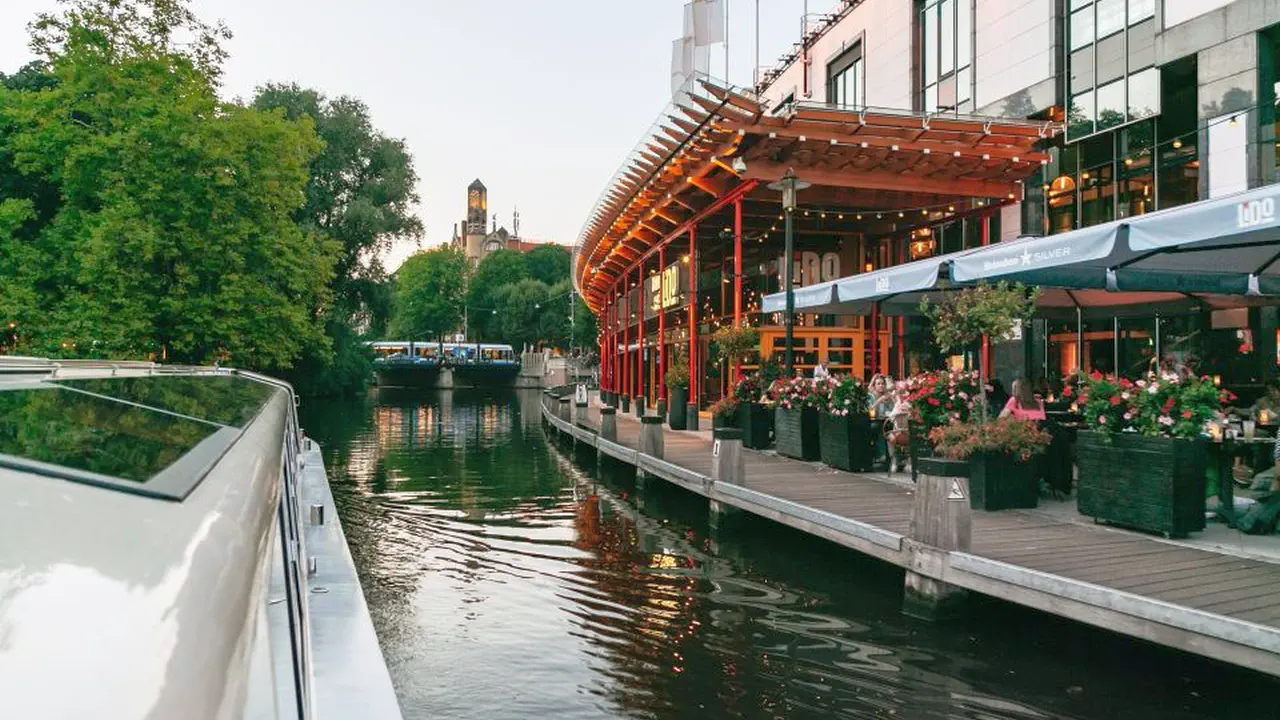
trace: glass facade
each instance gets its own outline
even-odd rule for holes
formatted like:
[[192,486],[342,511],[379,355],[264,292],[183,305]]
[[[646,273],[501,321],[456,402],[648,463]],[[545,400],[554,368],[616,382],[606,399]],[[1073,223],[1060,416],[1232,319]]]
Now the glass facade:
[[920,25],[923,29],[921,67],[922,109],[928,112],[953,113],[965,113],[973,111],[973,0],[927,0],[920,4]]
[[864,64],[861,45],[857,44],[844,52],[828,65],[828,103],[840,107],[865,107],[865,93]]
[[1067,141],[1073,142],[1097,133],[1159,114],[1160,110],[1160,73],[1155,68],[1155,36],[1154,0],[1071,0],[1069,10],[1067,53],[1068,80]]

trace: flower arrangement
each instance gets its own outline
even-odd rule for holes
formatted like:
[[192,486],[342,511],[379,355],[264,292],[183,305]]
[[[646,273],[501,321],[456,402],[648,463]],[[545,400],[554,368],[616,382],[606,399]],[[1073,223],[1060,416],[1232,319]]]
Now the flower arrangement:
[[780,407],[788,410],[819,406],[819,396],[815,394],[815,383],[811,378],[798,377],[790,379],[780,378],[774,381],[762,396],[760,402],[772,409]]
[[1217,388],[1208,377],[1182,377],[1176,373],[1152,374],[1136,381],[1094,372],[1081,382],[1077,402],[1081,406],[1085,421],[1090,429],[1108,433],[1132,432],[1147,436],[1191,438],[1204,434],[1207,423],[1218,415],[1222,406],[1235,397],[1231,392]]
[[968,421],[975,408],[979,407],[981,396],[981,386],[977,372],[945,371],[923,373],[910,377],[907,382],[907,397],[912,409],[912,420],[921,425],[924,431],[928,432],[937,427]]
[[734,394],[729,394],[712,404],[709,410],[713,418],[720,420],[722,422],[728,422],[734,418],[738,410],[740,403]]
[[766,381],[760,372],[745,374],[733,387],[731,395],[738,403],[754,403],[763,402],[762,399],[771,383]]
[[1052,440],[1050,434],[1039,428],[1035,422],[1006,416],[987,423],[958,422],[933,428],[928,435],[937,452],[948,458],[962,460],[976,453],[1000,453],[1014,456],[1025,462],[1046,449]]
[[827,383],[827,389],[825,395],[820,391],[816,392],[823,401],[820,407],[823,411],[832,415],[842,417],[860,413],[864,414],[868,412],[869,399],[869,393],[867,385],[859,379],[852,377],[846,377],[840,378],[834,377],[826,381],[817,381]]

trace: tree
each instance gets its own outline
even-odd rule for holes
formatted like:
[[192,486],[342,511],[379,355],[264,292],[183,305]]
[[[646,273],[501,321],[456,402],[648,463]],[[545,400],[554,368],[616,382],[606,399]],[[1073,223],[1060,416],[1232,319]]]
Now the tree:
[[509,344],[518,349],[526,345],[535,345],[549,333],[555,333],[555,324],[548,301],[551,295],[547,286],[540,281],[526,278],[517,282],[504,285],[495,290],[493,297],[497,314],[493,316],[494,340]]
[[467,262],[463,253],[456,248],[440,247],[431,251],[419,252],[405,261],[396,274],[390,331],[397,339],[434,340],[458,327],[461,323],[466,280]]
[[[331,290],[335,301],[325,319],[326,332],[338,355],[350,354],[342,343],[359,343],[360,337],[352,328],[363,328],[368,335],[380,335],[391,312],[387,278],[380,258],[398,238],[418,240],[424,233],[420,219],[412,213],[418,198],[414,190],[418,178],[404,141],[385,137],[374,128],[367,107],[361,101],[345,96],[330,100],[318,91],[291,85],[269,85],[258,90],[253,107],[263,111],[280,111],[290,120],[310,119],[324,143],[324,149],[311,163],[305,203],[294,215],[301,227],[336,241],[339,248]],[[307,357],[292,378],[302,392],[313,394],[346,394],[363,388],[370,366],[356,362],[337,363],[337,357],[317,347],[315,357]]]
[[574,346],[581,348],[584,353],[590,353],[598,350],[599,341],[597,319],[580,296],[575,293],[573,299],[575,306],[573,315],[572,338]]
[[557,244],[547,243],[534,248],[525,255],[529,276],[550,286],[570,278],[570,269],[571,255],[567,249]]
[[496,316],[488,311],[499,309],[496,293],[502,286],[516,283],[530,277],[525,256],[515,250],[500,249],[485,257],[478,265],[468,285],[467,302],[470,329],[474,337],[483,340],[501,341]]
[[[269,371],[287,367],[308,347],[327,344],[319,323],[328,308],[335,249],[328,240],[302,231],[290,216],[303,203],[308,164],[322,147],[310,123],[219,102],[215,93],[226,29],[201,23],[182,0],[74,0],[61,16],[43,16],[33,24],[33,44],[53,79],[38,92],[0,87],[0,161],[21,177],[24,191],[0,205],[0,315],[19,325],[19,350],[61,355],[128,358],[153,355],[184,362],[228,361]],[[42,183],[57,190],[50,207],[38,191]]]

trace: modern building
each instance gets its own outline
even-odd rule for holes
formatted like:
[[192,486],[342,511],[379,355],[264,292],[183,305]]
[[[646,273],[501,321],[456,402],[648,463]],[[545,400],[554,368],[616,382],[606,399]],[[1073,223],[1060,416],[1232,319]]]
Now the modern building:
[[[761,359],[783,347],[781,313],[760,313],[760,297],[780,290],[785,214],[777,191],[768,189],[789,169],[812,187],[799,192],[794,222],[796,295],[824,281],[1026,236],[1053,235],[1255,188],[1277,181],[1276,102],[1280,5],[1270,0],[847,0],[825,15],[805,18],[805,37],[750,89],[702,79],[677,96],[610,182],[580,236],[575,255],[575,279],[590,307],[601,316],[606,385],[626,394],[660,395],[662,372],[676,345],[687,346],[699,401],[713,400],[728,378],[708,339],[716,327],[747,322],[762,329]],[[801,311],[795,328],[796,367],[806,371],[820,361],[841,372],[906,374],[938,360],[923,319],[888,316],[875,305],[864,316]],[[1000,373],[1054,377],[1080,369],[1128,370],[1150,361],[1153,317],[1091,319],[1084,330],[1041,319],[1019,340],[984,349]],[[1256,307],[1164,318],[1165,352],[1210,335],[1233,348],[1232,357],[1218,359],[1251,381],[1275,371],[1275,308]]]
[[518,210],[513,212],[513,229],[510,233],[506,228],[498,225],[497,214],[493,216],[492,230],[485,231],[488,217],[487,187],[477,178],[467,187],[467,210],[463,220],[455,226],[451,245],[463,250],[473,268],[486,256],[499,249],[509,249],[521,252],[527,252],[549,241],[522,239],[519,234],[520,217]]

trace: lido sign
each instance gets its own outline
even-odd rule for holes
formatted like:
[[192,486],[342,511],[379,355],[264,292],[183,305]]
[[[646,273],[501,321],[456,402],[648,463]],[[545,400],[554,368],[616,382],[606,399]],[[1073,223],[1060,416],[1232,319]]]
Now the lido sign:
[[1269,197],[1258,200],[1252,200],[1240,203],[1236,206],[1237,214],[1237,227],[1241,229],[1253,228],[1274,222],[1276,218],[1275,213],[1275,199]]

